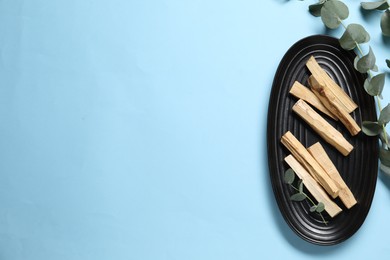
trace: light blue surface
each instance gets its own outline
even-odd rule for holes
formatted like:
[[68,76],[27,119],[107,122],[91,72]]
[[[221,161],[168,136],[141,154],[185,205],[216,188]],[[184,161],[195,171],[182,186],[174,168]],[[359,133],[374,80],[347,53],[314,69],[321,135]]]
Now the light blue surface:
[[[327,33],[320,20],[308,14],[307,6],[316,1],[245,1],[168,0],[162,1],[82,0],[2,0],[0,4],[0,260],[112,259],[163,260],[220,259],[374,259],[388,259],[390,252],[390,180],[380,176],[371,210],[363,226],[354,236],[338,246],[326,247],[315,246],[301,240],[287,227],[278,210],[270,186],[266,148],[266,123],[269,93],[277,66],[287,49],[299,39],[314,34]],[[348,1],[352,13],[347,21],[363,23],[370,31],[379,66],[384,68],[384,58],[390,58],[389,47],[379,34],[379,15],[361,16],[358,1]],[[389,88],[384,91],[385,103],[390,100]],[[341,31],[328,32],[339,37]]]

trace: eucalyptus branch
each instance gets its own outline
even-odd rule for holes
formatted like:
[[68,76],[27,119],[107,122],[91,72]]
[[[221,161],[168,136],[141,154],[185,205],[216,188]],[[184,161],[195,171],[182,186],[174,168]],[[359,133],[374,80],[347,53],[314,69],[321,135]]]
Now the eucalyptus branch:
[[367,2],[363,2],[361,3],[361,7],[366,10],[370,11],[374,10],[378,11],[382,11],[380,25],[382,32],[383,36],[390,36],[390,4],[388,0],[380,0],[382,1]]
[[322,213],[325,209],[324,203],[320,202],[319,201],[317,205],[303,190],[303,184],[302,180],[299,180],[298,185],[298,189],[297,187],[293,185],[295,178],[295,173],[290,167],[285,173],[284,177],[284,181],[293,189],[298,192],[290,196],[290,200],[295,201],[302,201],[306,199],[313,205],[310,208],[310,212],[317,212],[320,216],[322,220],[322,222],[326,225],[328,223],[323,216]]
[[[355,50],[356,56],[354,64],[355,69],[361,73],[367,73],[367,78],[364,83],[364,88],[368,94],[375,98],[377,107],[379,111],[379,116],[377,120],[373,122],[369,121],[363,121],[362,126],[362,130],[366,135],[373,136],[379,136],[382,143],[380,150],[379,157],[382,171],[390,176],[390,148],[388,135],[386,131],[386,126],[390,121],[390,104],[383,108],[381,104],[382,93],[385,83],[385,73],[378,73],[374,76],[373,72],[378,72],[375,56],[370,46],[367,54],[364,53],[361,45],[370,42],[370,35],[361,24],[350,24],[346,25],[343,21],[349,17],[349,8],[340,0],[321,0],[316,4],[309,5],[309,11],[313,16],[320,17],[325,26],[331,29],[336,29],[341,25],[345,30],[339,41],[342,48],[346,50]],[[390,5],[388,0],[384,0],[373,2],[362,2],[361,7],[366,10],[378,10],[383,11],[381,19],[381,27],[383,35],[390,36]],[[386,61],[388,67],[390,68],[390,61],[388,58]]]
[[[305,196],[305,198],[309,200],[309,201],[312,205],[316,205],[316,203],[304,192],[299,190],[299,188],[296,188],[293,184],[289,183],[288,183],[290,187],[297,191],[297,192],[303,194],[301,195]],[[303,182],[299,182],[299,186],[300,184],[301,183]]]
[[[364,55],[362,48],[359,42],[355,41],[354,41],[357,51],[358,51],[357,56],[361,59]],[[387,146],[389,147],[388,138],[386,130],[386,126],[385,124],[381,124],[381,127],[384,135],[384,139]],[[376,103],[380,112],[382,111],[382,107],[379,95],[375,95]],[[340,23],[343,27],[346,31],[348,27],[345,24],[341,19],[338,19]],[[371,70],[368,70],[367,73],[369,79],[372,79],[373,77]]]

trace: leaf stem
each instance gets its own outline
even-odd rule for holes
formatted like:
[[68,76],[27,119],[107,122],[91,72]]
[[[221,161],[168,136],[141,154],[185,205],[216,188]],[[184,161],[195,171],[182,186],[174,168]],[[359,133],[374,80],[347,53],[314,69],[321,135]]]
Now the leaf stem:
[[[386,146],[389,147],[387,132],[385,126],[385,124],[381,124],[384,138]],[[380,99],[377,95],[376,98],[378,106],[379,111],[382,111],[382,108]]]
[[299,189],[298,189],[294,186],[291,184],[289,184],[290,186],[291,187],[295,190],[299,192]]
[[325,220],[321,212],[318,213],[322,219],[323,222],[326,226],[328,222]]

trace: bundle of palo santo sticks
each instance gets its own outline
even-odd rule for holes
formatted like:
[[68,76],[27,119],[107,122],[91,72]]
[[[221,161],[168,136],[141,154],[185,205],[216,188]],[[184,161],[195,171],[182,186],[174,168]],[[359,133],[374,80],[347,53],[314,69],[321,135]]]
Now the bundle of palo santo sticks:
[[[346,156],[355,148],[345,139],[343,135],[323,118],[315,109],[316,109],[328,117],[341,122],[352,136],[357,135],[361,130],[351,114],[358,106],[327,73],[318,63],[313,56],[308,59],[306,65],[311,74],[308,80],[309,88],[296,81],[292,86],[289,93],[299,99],[291,109],[301,118],[325,141],[334,147],[342,154]],[[318,142],[307,148],[289,131],[281,137],[281,143],[292,153],[285,158],[286,163],[290,166],[301,180],[307,189],[318,202],[324,203],[326,212],[333,218],[343,210],[332,199],[339,197],[345,207],[349,209],[354,206],[357,202],[353,194],[342,178],[336,167],[332,162],[322,145]]]

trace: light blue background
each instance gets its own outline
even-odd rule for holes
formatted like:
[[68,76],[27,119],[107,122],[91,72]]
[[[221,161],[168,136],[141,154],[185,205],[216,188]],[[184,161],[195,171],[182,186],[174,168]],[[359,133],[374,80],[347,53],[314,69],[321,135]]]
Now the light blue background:
[[[275,71],[283,55],[292,44],[304,37],[325,32],[340,37],[342,30],[326,32],[320,20],[307,13],[308,5],[317,1],[249,0],[238,1],[206,0],[105,0],[1,0],[0,5],[0,260],[115,259],[155,260],[160,259],[308,259],[387,259],[390,254],[390,180],[380,175],[371,210],[364,224],[354,236],[338,246],[326,247],[314,246],[298,238],[288,227],[280,215],[270,185],[266,148],[266,122],[269,96]],[[381,68],[385,69],[384,58],[390,58],[390,47],[380,34],[378,13],[362,17],[358,1],[349,0],[351,14],[346,23],[358,22],[366,25],[372,36],[371,43]],[[384,93],[386,104],[390,99],[390,91],[387,87]]]

